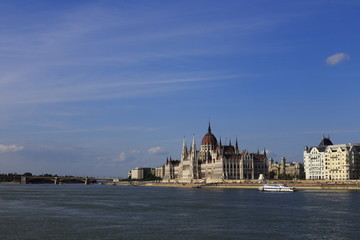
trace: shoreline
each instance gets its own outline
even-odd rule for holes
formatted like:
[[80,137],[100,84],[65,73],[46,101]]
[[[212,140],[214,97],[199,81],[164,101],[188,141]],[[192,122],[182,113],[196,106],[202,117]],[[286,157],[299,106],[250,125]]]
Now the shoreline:
[[[293,181],[289,180],[285,180],[279,181],[272,180],[270,181],[261,182],[257,181],[240,181],[234,182],[212,183],[181,183],[151,182],[140,181],[128,182],[118,182],[114,183],[112,182],[104,183],[104,185],[134,186],[157,187],[189,188],[201,188],[236,189],[257,189],[261,186],[265,184],[283,184],[287,186],[292,187],[299,190],[335,190],[333,191],[342,190],[360,190],[360,180],[334,181],[319,180],[317,181],[313,180]],[[16,185],[21,183],[19,182],[0,182],[0,184],[5,185],[5,184],[12,185]]]
[[0,184],[20,184],[20,182],[12,181],[14,182],[0,182]]
[[[195,187],[204,188],[224,188],[231,189],[229,188],[238,189],[257,189],[266,183],[253,182],[231,183],[211,183],[207,184],[197,183],[173,183],[151,182],[134,182],[128,183],[118,183],[114,185],[138,186],[155,187],[164,187],[187,188],[197,188]],[[272,181],[270,182],[265,182],[268,184],[283,184],[296,189],[301,190],[360,190],[360,182],[303,182],[281,181],[276,182]]]

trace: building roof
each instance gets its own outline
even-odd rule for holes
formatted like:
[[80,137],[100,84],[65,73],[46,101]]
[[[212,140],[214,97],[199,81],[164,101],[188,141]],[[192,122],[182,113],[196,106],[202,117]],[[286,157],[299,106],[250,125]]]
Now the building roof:
[[318,146],[314,146],[309,148],[311,149],[306,148],[305,150],[308,152],[309,152],[314,148],[315,148],[320,152],[325,152],[327,146],[329,146],[333,145],[333,144],[330,139],[330,137],[327,138],[323,136],[322,140],[321,141]]
[[327,138],[323,136],[322,140],[318,146],[321,147],[330,145],[334,145],[333,144],[330,139],[330,137]]
[[206,135],[204,136],[202,140],[201,145],[208,145],[217,146],[217,140],[215,136],[211,133],[211,127],[209,122],[209,124],[208,131]]

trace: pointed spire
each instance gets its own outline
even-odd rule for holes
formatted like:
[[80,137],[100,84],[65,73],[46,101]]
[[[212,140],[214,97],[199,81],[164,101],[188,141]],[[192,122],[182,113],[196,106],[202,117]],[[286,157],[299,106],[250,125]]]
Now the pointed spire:
[[185,137],[183,139],[183,143],[182,150],[186,152],[187,152],[187,149]]
[[221,148],[222,145],[221,138],[220,136],[220,139],[219,144]]
[[208,133],[211,133],[211,127],[210,122],[209,120]]
[[266,158],[266,148],[264,148],[264,152],[263,153]]
[[193,135],[192,146],[191,145],[192,151],[196,151],[196,146],[195,139],[195,135]]
[[229,140],[229,146],[231,146],[231,137]]
[[182,161],[187,158],[187,154],[188,154],[186,142],[185,137],[183,139],[182,151],[181,156],[181,161]]
[[238,140],[236,136],[235,150],[236,148],[237,152],[239,150],[238,147]]

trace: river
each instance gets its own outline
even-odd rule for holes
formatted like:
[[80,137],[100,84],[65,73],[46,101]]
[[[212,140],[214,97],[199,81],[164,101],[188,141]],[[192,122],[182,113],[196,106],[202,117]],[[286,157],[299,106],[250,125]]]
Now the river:
[[85,239],[89,240],[118,239],[239,239],[360,239],[360,212],[359,207],[360,191],[327,191],[303,190],[292,193],[269,193],[248,189],[205,189],[153,187],[115,186],[68,184],[59,185],[45,184],[35,184],[31,185],[0,185],[0,239]]

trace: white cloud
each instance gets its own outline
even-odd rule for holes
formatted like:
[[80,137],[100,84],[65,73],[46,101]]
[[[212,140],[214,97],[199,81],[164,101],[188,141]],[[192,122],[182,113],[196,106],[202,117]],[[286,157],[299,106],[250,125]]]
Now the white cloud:
[[9,152],[17,152],[23,150],[24,148],[23,146],[13,145],[4,145],[0,144],[0,152],[6,153]]
[[[94,7],[85,4],[85,6],[64,12],[60,11],[58,17],[46,16],[46,21],[39,21],[36,17],[29,22],[28,26],[36,26],[36,31],[18,31],[6,31],[0,40],[0,54],[5,59],[12,57],[0,66],[2,73],[0,93],[0,105],[17,104],[87,101],[113,99],[144,97],[195,87],[197,83],[207,81],[220,81],[224,79],[231,79],[237,76],[223,76],[222,72],[202,73],[181,73],[182,77],[170,70],[169,76],[162,76],[153,72],[148,72],[132,74],[131,67],[139,68],[139,64],[147,64],[155,60],[164,61],[180,59],[184,57],[217,55],[234,52],[230,46],[220,50],[217,42],[215,48],[210,41],[210,48],[204,46],[199,48],[198,41],[210,39],[220,33],[232,35],[235,28],[245,34],[253,34],[255,30],[260,30],[274,24],[268,19],[258,18],[251,21],[243,20],[239,23],[222,21],[211,24],[201,21],[195,24],[191,21],[189,25],[181,23],[175,27],[171,27],[159,25],[163,18],[173,17],[168,8],[157,10],[155,14],[138,9],[134,12],[130,9],[118,15],[118,9],[111,7]],[[162,41],[167,46],[183,46],[177,42],[183,40],[178,38],[193,39],[194,44],[187,44],[180,48],[163,47]],[[129,66],[129,71],[124,71],[121,75],[110,69]],[[97,74],[90,69],[98,69],[102,69],[101,74]],[[172,5],[171,10],[178,13],[178,9]],[[83,67],[89,67],[90,71],[83,71]],[[113,33],[111,38],[105,37]],[[32,39],[24,42],[23,39]],[[236,49],[240,48],[237,43]],[[148,78],[152,75],[154,79]],[[173,80],[170,76],[175,76]]]
[[337,53],[333,55],[328,57],[326,60],[327,64],[330,65],[334,65],[338,64],[343,61],[345,61],[351,58],[350,57],[348,54],[344,53]]
[[118,158],[113,161],[115,162],[124,162],[127,158],[126,153],[124,152],[122,152],[120,153]]
[[166,153],[166,151],[160,147],[158,146],[156,147],[155,147],[148,149],[148,153],[153,154],[162,154]]
[[100,156],[102,157],[97,157],[97,161],[101,161],[99,162],[104,161],[109,161],[109,157],[105,156]]
[[139,150],[133,149],[135,150],[133,150],[130,152],[131,154],[136,155],[141,154],[141,151]]
[[267,149],[265,149],[267,156],[274,159],[275,158],[279,157],[278,156],[276,153],[271,150]]

